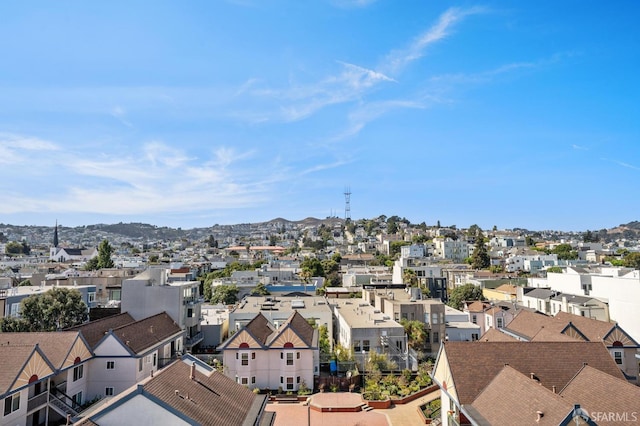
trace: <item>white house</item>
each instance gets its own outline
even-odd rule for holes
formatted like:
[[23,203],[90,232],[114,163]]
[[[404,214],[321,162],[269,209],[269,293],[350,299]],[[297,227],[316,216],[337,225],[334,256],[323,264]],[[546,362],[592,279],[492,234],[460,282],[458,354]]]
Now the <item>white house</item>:
[[266,316],[260,313],[217,348],[223,353],[224,374],[240,384],[251,388],[270,389],[281,389],[285,391],[297,391],[303,385],[312,390],[314,382],[314,376],[319,374],[319,335],[317,330],[313,328],[301,314],[294,312],[287,320],[276,327]]

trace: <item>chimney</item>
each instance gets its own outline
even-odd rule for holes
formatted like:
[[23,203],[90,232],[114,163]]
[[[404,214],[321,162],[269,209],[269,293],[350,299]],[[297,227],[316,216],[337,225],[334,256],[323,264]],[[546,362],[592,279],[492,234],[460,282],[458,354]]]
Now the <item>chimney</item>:
[[196,365],[195,362],[193,362],[190,368],[190,378],[191,380],[195,380]]
[[149,329],[151,334],[152,333],[154,332],[153,327],[153,325],[151,325]]
[[554,394],[557,393],[557,389],[555,385],[552,386],[552,391]]
[[536,421],[538,424],[540,421],[544,416],[544,414],[543,412],[538,410],[539,411],[536,411],[537,416]]

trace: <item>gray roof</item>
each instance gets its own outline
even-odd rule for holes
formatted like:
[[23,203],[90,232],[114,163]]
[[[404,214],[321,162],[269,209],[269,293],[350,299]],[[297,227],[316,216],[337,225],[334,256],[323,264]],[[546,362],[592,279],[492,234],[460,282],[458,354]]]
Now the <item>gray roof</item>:
[[542,288],[537,288],[525,294],[526,297],[528,297],[540,299],[548,299],[554,296],[554,295],[558,292],[553,290]]

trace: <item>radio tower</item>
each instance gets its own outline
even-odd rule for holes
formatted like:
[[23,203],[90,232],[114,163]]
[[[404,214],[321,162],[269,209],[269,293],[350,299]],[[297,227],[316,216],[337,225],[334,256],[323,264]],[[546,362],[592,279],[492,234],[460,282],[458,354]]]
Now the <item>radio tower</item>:
[[345,193],[344,191],[345,201],[345,221],[349,221],[351,219],[350,208],[350,196],[351,194],[350,187],[345,187]]

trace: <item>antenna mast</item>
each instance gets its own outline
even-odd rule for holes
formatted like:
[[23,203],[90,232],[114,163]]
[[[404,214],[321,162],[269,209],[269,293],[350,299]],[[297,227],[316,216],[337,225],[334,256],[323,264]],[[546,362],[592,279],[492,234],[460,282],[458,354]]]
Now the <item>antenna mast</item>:
[[345,189],[344,193],[345,199],[345,221],[349,220],[351,219],[350,204],[350,200],[351,192],[350,187],[346,186]]

